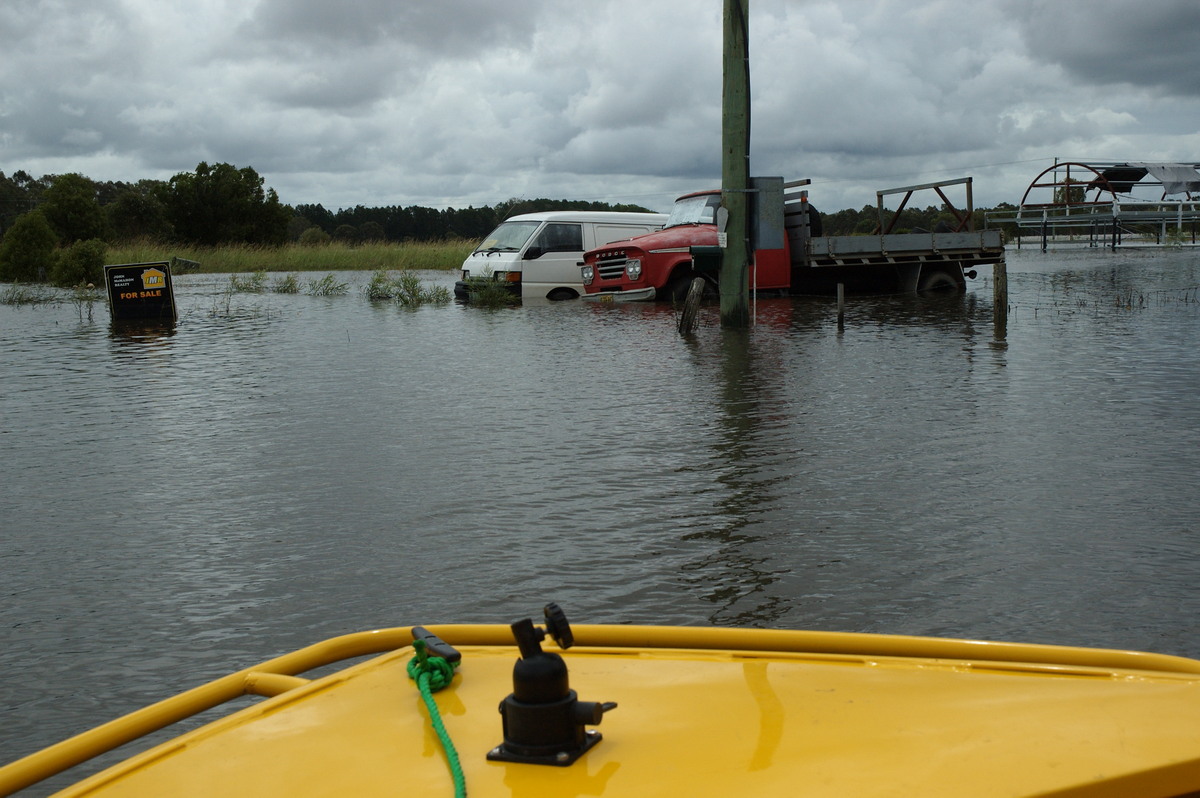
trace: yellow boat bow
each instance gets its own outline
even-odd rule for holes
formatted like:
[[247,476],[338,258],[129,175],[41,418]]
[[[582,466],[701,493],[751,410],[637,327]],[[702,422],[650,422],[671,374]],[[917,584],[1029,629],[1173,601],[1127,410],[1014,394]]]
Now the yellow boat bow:
[[[547,630],[575,640],[561,655],[540,652],[541,630],[528,621],[511,626],[438,625],[419,632],[421,658],[462,659],[433,698],[432,714],[409,670],[416,655],[412,628],[385,629],[335,638],[224,677],[0,768],[0,795],[9,794],[157,729],[247,693],[268,697],[65,788],[61,796],[454,796],[453,759],[433,725],[438,717],[461,767],[461,781],[471,796],[827,796],[834,798],[885,796],[1063,796],[1169,798],[1200,792],[1200,661],[1136,652],[893,636],[719,628],[578,625],[572,628],[547,615]],[[376,656],[312,680],[298,675],[326,665],[371,654]]]

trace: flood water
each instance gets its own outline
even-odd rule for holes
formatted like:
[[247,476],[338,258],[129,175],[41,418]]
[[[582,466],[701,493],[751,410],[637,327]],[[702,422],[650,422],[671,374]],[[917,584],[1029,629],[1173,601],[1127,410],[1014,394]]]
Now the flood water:
[[[1200,657],[1200,251],[1009,252],[1009,323],[1001,336],[994,327],[991,274],[981,275],[963,297],[850,298],[842,331],[830,298],[761,299],[750,332],[721,331],[715,307],[705,307],[694,336],[680,337],[670,307],[567,302],[498,310],[453,305],[405,309],[364,299],[365,272],[338,275],[355,284],[345,297],[229,293],[226,276],[177,276],[178,324],[168,333],[112,330],[105,306],[0,307],[0,764],[184,688],[326,637],[367,628],[441,622],[511,622],[557,600],[574,622],[742,625],[964,637],[1138,649]],[[429,273],[427,281],[451,286],[456,275]]]

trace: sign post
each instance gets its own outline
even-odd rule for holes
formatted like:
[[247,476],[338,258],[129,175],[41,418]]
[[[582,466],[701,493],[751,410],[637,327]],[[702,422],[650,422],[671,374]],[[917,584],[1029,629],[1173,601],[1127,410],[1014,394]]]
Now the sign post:
[[169,262],[158,262],[104,266],[105,280],[113,322],[156,320],[173,325],[177,317]]

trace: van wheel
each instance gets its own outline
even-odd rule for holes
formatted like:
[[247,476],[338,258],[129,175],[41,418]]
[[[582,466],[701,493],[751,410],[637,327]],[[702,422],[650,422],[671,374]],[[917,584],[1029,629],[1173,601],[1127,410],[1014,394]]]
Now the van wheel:
[[551,301],[564,301],[578,298],[579,294],[570,289],[564,288],[556,288],[547,295],[547,299]]
[[965,281],[961,276],[961,269],[932,268],[927,270],[922,268],[917,287],[918,293],[925,294],[942,294],[958,292],[965,289]]

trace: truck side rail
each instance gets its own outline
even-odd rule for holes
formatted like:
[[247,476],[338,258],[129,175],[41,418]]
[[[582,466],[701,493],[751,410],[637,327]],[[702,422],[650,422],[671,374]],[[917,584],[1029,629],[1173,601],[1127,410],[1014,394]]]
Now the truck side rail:
[[815,237],[807,241],[807,265],[811,267],[857,265],[880,265],[917,261],[921,262],[952,261],[968,264],[978,264],[996,262],[1004,259],[1004,245],[1002,233],[998,229],[972,232],[944,233],[919,233],[880,235]]

